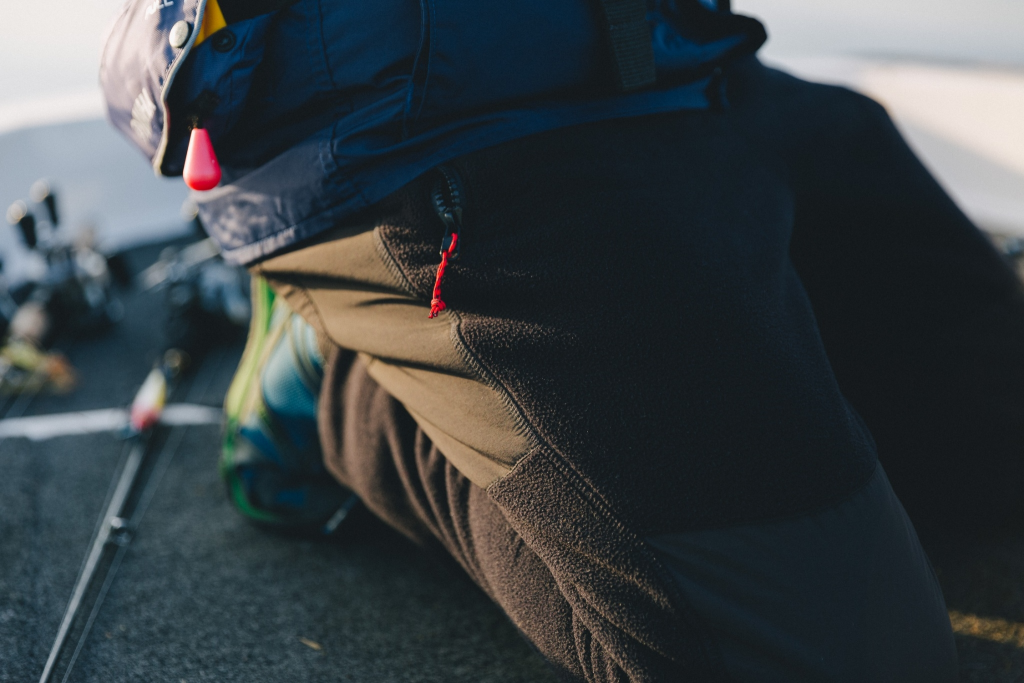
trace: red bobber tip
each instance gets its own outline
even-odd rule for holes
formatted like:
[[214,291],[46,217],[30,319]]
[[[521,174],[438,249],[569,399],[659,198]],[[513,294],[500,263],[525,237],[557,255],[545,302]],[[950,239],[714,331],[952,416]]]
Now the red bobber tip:
[[187,186],[193,190],[202,191],[209,190],[217,186],[221,178],[221,170],[208,133],[205,129],[196,127],[192,129],[183,171],[183,178]]

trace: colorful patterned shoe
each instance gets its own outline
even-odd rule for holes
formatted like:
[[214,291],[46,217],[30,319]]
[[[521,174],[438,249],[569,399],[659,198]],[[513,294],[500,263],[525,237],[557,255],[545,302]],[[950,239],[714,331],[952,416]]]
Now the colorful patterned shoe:
[[225,401],[226,426],[219,468],[233,506],[253,522],[279,531],[319,535],[332,534],[359,498],[337,483],[324,467],[317,433],[316,412],[323,365],[313,329],[299,316],[293,313],[284,301],[276,298],[264,279],[254,277],[252,321],[246,347]]

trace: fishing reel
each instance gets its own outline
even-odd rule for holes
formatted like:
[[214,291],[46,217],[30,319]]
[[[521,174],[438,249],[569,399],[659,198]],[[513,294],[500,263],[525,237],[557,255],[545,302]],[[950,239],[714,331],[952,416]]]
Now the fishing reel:
[[[167,310],[165,324],[166,348],[182,350],[195,362],[217,345],[242,337],[248,327],[251,310],[249,285],[250,277],[244,269],[225,263],[216,244],[212,239],[206,238],[183,247],[169,247],[162,252],[159,260],[139,275],[143,289],[163,291]],[[187,202],[182,211],[183,217],[193,220],[198,232],[203,232],[194,205]]]
[[123,306],[113,292],[114,284],[124,284],[122,269],[110,267],[117,257],[107,257],[96,249],[94,233],[88,229],[82,230],[70,240],[61,232],[57,198],[47,181],[40,180],[30,189],[30,199],[43,216],[39,219],[24,200],[15,201],[7,210],[7,221],[18,230],[25,250],[20,274],[22,281],[8,293],[17,307],[9,321],[8,332],[12,338],[32,343],[41,348],[49,347],[59,335],[81,336],[95,334],[104,331],[123,317]]

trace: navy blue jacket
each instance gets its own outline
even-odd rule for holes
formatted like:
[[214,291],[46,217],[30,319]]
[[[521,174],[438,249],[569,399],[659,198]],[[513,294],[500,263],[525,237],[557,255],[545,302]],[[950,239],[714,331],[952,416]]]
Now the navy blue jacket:
[[129,0],[115,23],[102,55],[101,78],[111,121],[150,158],[158,175],[180,175],[191,125],[207,127],[225,172],[221,186],[197,196],[202,219],[230,262],[251,263],[328,228],[385,197],[425,171],[452,158],[497,143],[554,128],[603,119],[709,106],[709,88],[718,65],[755,51],[765,39],[762,25],[751,19],[709,9],[698,0],[648,0],[658,82],[653,88],[621,95],[612,86],[597,0],[521,0],[515,4],[474,0],[374,0],[370,2],[299,0],[282,9],[231,23],[222,32],[194,47],[207,0]]

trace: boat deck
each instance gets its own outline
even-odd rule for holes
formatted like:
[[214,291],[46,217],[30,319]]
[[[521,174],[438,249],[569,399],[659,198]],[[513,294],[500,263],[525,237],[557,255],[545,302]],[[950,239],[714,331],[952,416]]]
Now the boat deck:
[[[175,451],[68,680],[76,682],[315,681],[538,683],[555,678],[498,609],[452,564],[415,548],[363,512],[352,515],[336,539],[321,543],[266,534],[245,522],[227,504],[216,469],[220,426],[208,423],[158,428],[152,447],[156,453],[171,447]],[[38,681],[125,444],[107,430],[36,439],[10,437],[0,441],[0,681]],[[1024,536],[1001,540],[966,556],[941,559],[937,566],[957,633],[963,681],[1024,682]],[[126,319],[105,336],[72,344],[64,349],[80,376],[80,387],[68,396],[41,396],[17,406],[0,404],[0,410],[34,416],[124,407],[162,349],[160,293],[125,294]],[[242,348],[240,340],[213,352],[176,389],[170,401],[219,408]],[[137,271],[156,258],[157,246],[131,251],[130,265]]]
[[[159,427],[151,445],[154,453],[178,445],[129,548],[72,672],[71,682],[326,681],[540,682],[553,680],[552,674],[497,608],[453,565],[423,552],[365,514],[353,513],[336,539],[324,542],[295,540],[264,533],[244,521],[227,503],[217,471],[219,424]],[[38,681],[126,444],[108,431],[35,440],[8,437],[0,442],[0,681]],[[65,351],[79,374],[80,388],[68,396],[40,396],[27,405],[26,416],[125,407],[161,350],[161,295],[135,292],[125,297],[126,317],[108,336],[71,345]],[[241,352],[240,342],[214,352],[174,390],[171,401],[219,407]],[[156,257],[157,248],[133,252],[135,270]],[[73,637],[63,660],[74,651]]]

